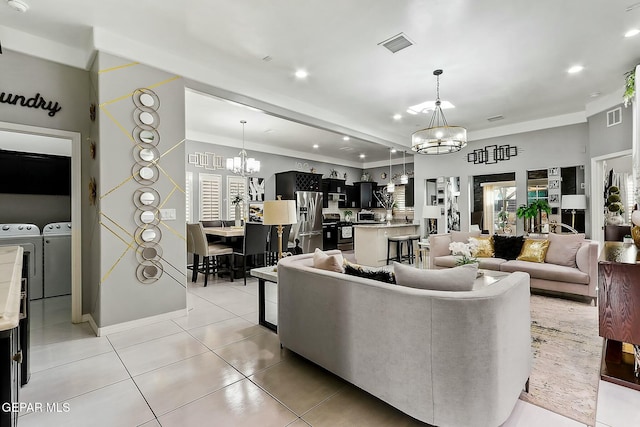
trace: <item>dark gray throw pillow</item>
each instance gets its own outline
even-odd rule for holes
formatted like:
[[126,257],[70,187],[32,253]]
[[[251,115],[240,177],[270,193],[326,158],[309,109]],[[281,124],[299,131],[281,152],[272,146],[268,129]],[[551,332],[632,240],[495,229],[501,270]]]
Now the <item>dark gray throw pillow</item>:
[[391,284],[395,284],[395,277],[393,272],[385,269],[384,267],[376,268],[370,267],[366,267],[358,264],[350,263],[345,258],[344,263],[345,274],[350,275],[371,279]]

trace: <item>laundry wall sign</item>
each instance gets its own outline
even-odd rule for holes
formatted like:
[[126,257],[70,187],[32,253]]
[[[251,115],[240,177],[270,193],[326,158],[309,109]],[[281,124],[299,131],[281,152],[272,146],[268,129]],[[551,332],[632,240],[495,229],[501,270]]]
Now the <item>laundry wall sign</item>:
[[54,117],[62,108],[56,100],[56,102],[45,99],[39,92],[32,96],[11,93],[2,91],[0,94],[0,103],[13,105],[28,108],[41,109],[48,112],[49,117]]

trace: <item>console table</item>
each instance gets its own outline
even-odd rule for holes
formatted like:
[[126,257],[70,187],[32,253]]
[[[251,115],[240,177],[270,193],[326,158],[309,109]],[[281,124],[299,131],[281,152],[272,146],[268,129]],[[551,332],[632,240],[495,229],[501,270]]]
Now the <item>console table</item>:
[[[250,272],[251,276],[258,278],[258,295],[259,317],[259,324],[266,327],[272,331],[277,332],[277,281],[278,277],[277,272],[274,266],[266,266],[268,267],[263,267],[251,269]],[[270,301],[267,300],[267,282],[269,285],[269,293],[271,297]],[[270,309],[266,306],[268,305]]]
[[640,390],[640,380],[634,376],[634,356],[622,351],[622,343],[640,344],[640,254],[635,245],[618,242],[605,242],[598,264],[598,277],[599,335],[605,338],[605,346],[601,368],[601,379],[624,386]]

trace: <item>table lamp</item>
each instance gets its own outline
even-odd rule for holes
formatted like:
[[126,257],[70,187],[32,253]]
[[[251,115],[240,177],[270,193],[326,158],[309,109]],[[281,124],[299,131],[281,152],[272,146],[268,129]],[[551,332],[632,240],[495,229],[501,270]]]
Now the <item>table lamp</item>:
[[587,202],[586,195],[562,195],[561,204],[561,208],[565,210],[571,210],[572,217],[572,221],[571,225],[574,230],[575,228],[575,218],[576,210],[586,210],[587,206]]
[[436,219],[440,218],[441,214],[441,207],[434,205],[424,205],[422,211],[422,217],[429,220],[429,226],[427,230],[427,238],[429,234],[433,234],[437,233],[437,228]]
[[282,245],[283,225],[293,224],[297,223],[296,208],[295,200],[281,200],[281,196],[277,196],[278,200],[269,200],[264,202],[263,219],[263,225],[277,225],[278,235],[278,260],[282,259]]

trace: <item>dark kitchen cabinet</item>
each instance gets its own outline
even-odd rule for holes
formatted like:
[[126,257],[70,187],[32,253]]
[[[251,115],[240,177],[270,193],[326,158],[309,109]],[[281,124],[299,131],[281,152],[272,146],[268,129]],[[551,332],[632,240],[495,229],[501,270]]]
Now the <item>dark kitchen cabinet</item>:
[[346,196],[346,200],[340,200],[338,206],[340,208],[360,208],[359,192],[357,187],[354,185],[345,185]]
[[368,181],[363,181],[354,183],[358,191],[359,196],[360,208],[365,209],[369,209],[377,207],[377,203],[374,197],[374,192],[377,188],[377,183]]
[[322,191],[322,176],[323,175],[296,171],[288,171],[288,172],[275,173],[276,179],[276,195],[281,195],[283,199],[295,199],[295,193],[298,191]]
[[345,180],[341,179],[328,178],[322,180],[323,186],[326,185],[327,191],[328,193],[332,193],[345,194],[346,192]]
[[405,187],[405,206],[408,207],[413,207],[414,205],[414,178],[410,178],[408,182]]

